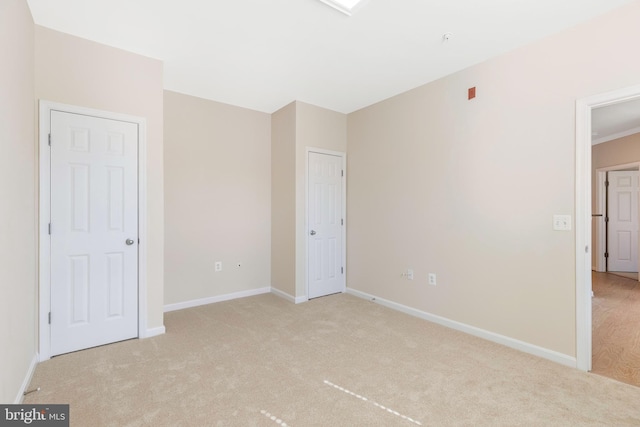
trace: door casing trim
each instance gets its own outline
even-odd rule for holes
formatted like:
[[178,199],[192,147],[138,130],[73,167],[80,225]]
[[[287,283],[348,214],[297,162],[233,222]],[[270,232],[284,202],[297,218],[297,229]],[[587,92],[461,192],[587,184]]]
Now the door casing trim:
[[147,160],[146,156],[147,148],[146,119],[135,116],[53,102],[40,99],[39,104],[39,221],[38,243],[39,325],[39,342],[38,361],[50,360],[51,354],[50,327],[48,320],[48,315],[51,305],[51,281],[50,260],[51,256],[50,237],[48,230],[50,219],[51,198],[50,185],[50,153],[48,141],[51,111],[58,111],[120,121],[130,122],[138,125],[138,236],[140,240],[138,247],[138,337],[142,338],[156,334],[147,330],[147,183],[146,176]]

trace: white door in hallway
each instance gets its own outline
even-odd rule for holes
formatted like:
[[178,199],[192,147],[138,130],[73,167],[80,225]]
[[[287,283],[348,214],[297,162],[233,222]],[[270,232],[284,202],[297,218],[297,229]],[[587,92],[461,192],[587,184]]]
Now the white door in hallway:
[[138,335],[138,124],[58,111],[51,111],[51,282],[51,356],[132,338]]
[[343,158],[337,155],[309,152],[308,157],[308,268],[308,299],[346,291],[343,261],[343,190]]
[[608,190],[608,251],[609,255],[607,266],[608,271],[632,272],[638,272],[638,197],[639,175],[638,171],[608,171],[608,178],[609,183]]

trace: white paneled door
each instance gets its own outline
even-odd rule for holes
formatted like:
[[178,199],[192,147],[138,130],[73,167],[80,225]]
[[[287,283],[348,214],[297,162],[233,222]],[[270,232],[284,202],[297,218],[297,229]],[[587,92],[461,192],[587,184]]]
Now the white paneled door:
[[345,291],[344,269],[342,264],[343,260],[343,181],[343,160],[342,156],[309,152],[308,163],[308,251],[309,255],[308,272],[308,298],[314,298]]
[[51,356],[132,338],[138,335],[138,124],[58,111],[51,111]]
[[638,272],[638,201],[639,171],[608,171],[608,178],[609,183],[608,192],[608,250],[609,254],[607,266],[608,271],[633,272]]

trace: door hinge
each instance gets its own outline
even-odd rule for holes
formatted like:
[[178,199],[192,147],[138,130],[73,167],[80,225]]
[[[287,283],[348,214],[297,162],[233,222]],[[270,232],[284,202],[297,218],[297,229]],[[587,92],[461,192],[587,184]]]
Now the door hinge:
[[48,315],[48,324],[51,324],[51,312],[49,312]]
[[605,252],[604,257],[606,258],[610,257],[609,256],[608,252]]
[[605,187],[608,187],[609,186],[609,182],[607,179],[604,184],[605,184]]
[[51,235],[51,223],[49,223],[48,226],[48,234]]
[[344,267],[341,267],[341,274],[344,274]]
[[341,176],[344,177],[344,170],[341,170]]
[[48,136],[48,145],[51,146],[52,136],[51,138],[51,133],[49,133]]
[[341,225],[344,225],[344,219],[341,219]]
[[609,217],[608,216],[604,218],[606,224],[607,223],[609,222]]

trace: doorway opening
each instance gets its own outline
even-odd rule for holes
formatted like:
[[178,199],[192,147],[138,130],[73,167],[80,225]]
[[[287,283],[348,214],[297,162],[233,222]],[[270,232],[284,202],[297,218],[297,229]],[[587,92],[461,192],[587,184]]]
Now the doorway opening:
[[576,100],[576,189],[575,193],[576,215],[575,253],[576,257],[576,367],[584,371],[592,371],[592,255],[592,181],[592,117],[594,109],[619,104],[624,102],[640,100],[640,85],[638,85]]

